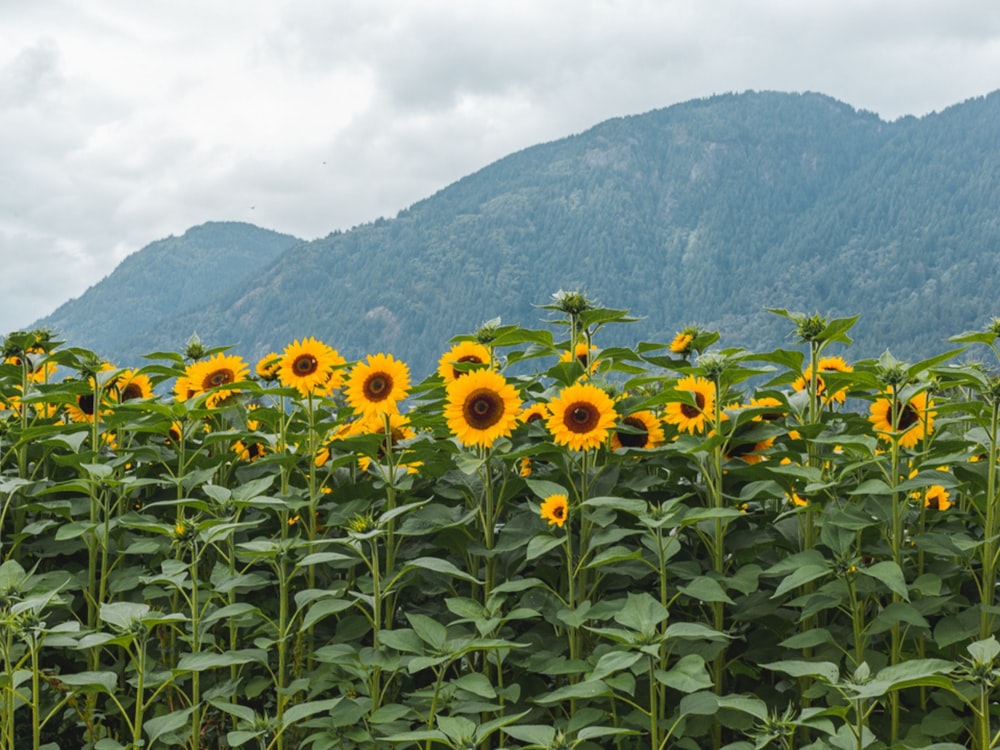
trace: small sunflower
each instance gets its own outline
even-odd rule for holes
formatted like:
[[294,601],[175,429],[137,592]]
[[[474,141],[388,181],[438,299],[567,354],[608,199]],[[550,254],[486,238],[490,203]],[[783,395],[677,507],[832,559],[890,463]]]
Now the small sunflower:
[[617,416],[612,398],[601,389],[593,384],[577,383],[564,388],[560,392],[548,405],[550,415],[545,422],[556,443],[574,450],[585,450],[598,447],[604,443],[614,426]]
[[151,381],[145,374],[137,373],[132,370],[124,370],[115,380],[114,385],[119,403],[123,403],[127,401],[147,399],[153,397],[153,389]]
[[617,429],[612,432],[611,443],[612,449],[630,448],[651,449],[661,445],[666,441],[661,421],[652,411],[642,410],[630,414],[622,419],[621,424],[627,429]]
[[186,368],[187,387],[197,396],[210,392],[204,404],[209,408],[215,408],[231,395],[238,393],[238,389],[222,388],[224,386],[246,380],[249,373],[249,367],[242,357],[219,353],[206,360],[196,362]]
[[518,416],[519,421],[524,424],[528,424],[540,420],[547,420],[550,415],[547,405],[543,403],[535,403],[525,407],[520,412]]
[[312,393],[333,391],[340,386],[343,380],[342,370],[336,368],[346,363],[336,350],[311,337],[287,345],[279,361],[277,374],[281,384],[287,387],[295,387],[304,398]]
[[940,511],[948,510],[953,504],[950,500],[950,496],[946,489],[941,485],[932,485],[927,491],[924,497],[924,503],[927,508]]
[[[416,432],[410,425],[408,417],[397,412],[358,420],[351,429],[351,435],[374,434],[384,435],[373,460],[381,461],[388,455],[392,453],[399,453],[397,447],[401,442],[412,439],[416,436]],[[405,456],[401,455],[397,465],[407,468],[408,473],[415,473],[422,464],[421,462],[405,462]],[[358,466],[363,471],[368,471],[373,459],[368,456],[358,456]],[[388,438],[384,437],[388,430]]]
[[686,401],[679,401],[668,403],[665,408],[664,421],[670,424],[676,425],[679,430],[685,430],[692,433],[704,431],[706,424],[714,415],[716,393],[715,384],[704,378],[693,376],[688,376],[678,381],[675,390],[692,394],[694,403]]
[[729,459],[739,459],[748,464],[756,464],[766,459],[765,452],[773,446],[774,442],[774,437],[768,437],[766,439],[752,443],[741,443],[734,446],[726,452]]
[[[838,372],[848,373],[853,372],[853,367],[847,364],[843,357],[822,357],[817,363],[817,384],[816,391],[823,399],[826,404],[832,401],[843,404],[846,399],[847,388],[843,388],[829,395],[825,395],[826,385],[821,373]],[[803,374],[792,383],[793,390],[798,391],[805,390],[810,373],[807,369]]]
[[[899,447],[912,448],[933,431],[935,412],[931,410],[934,402],[928,400],[926,392],[918,393],[904,404],[894,398],[891,386],[885,398],[880,398],[871,404],[869,420],[872,424],[875,431],[881,439],[891,443],[893,436],[898,436]],[[895,423],[893,423],[893,413],[895,409]]]
[[406,364],[387,354],[380,353],[368,356],[366,363],[359,363],[353,367],[347,380],[346,391],[347,401],[356,413],[367,416],[398,411],[398,402],[406,398],[410,384],[409,369]]
[[278,378],[278,372],[281,362],[281,358],[276,352],[270,352],[259,360],[255,366],[255,374],[262,380],[266,382],[272,382]]
[[584,340],[576,344],[573,352],[568,351],[563,351],[560,355],[560,362],[570,363],[575,360],[579,361],[585,372],[593,373],[597,368],[599,363],[597,358],[600,351],[597,347],[589,346]]
[[692,352],[691,346],[694,340],[694,334],[690,331],[686,330],[678,333],[676,335],[669,345],[669,349],[672,353],[686,355]]
[[[489,366],[491,362],[490,350],[482,344],[474,341],[459,341],[450,350],[441,356],[438,365],[438,373],[447,384],[457,379],[471,370],[483,366]],[[468,369],[459,367],[455,365],[467,365]]]
[[548,522],[548,525],[554,525],[562,528],[568,517],[568,500],[566,495],[562,494],[553,494],[545,498],[540,507],[540,517]]
[[484,448],[490,447],[499,437],[508,436],[517,424],[521,402],[514,387],[500,374],[492,370],[479,369],[470,372],[448,384],[444,414],[449,428],[459,442],[464,446],[477,445]]

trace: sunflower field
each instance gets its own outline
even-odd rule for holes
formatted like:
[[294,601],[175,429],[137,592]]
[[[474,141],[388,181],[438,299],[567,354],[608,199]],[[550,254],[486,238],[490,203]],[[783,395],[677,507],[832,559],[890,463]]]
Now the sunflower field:
[[628,312],[598,307],[583,294],[559,292],[544,309],[549,318],[538,331],[494,321],[452,341],[436,372],[418,381],[404,362],[382,352],[349,363],[328,343],[305,337],[255,363],[192,338],[184,352],[153,352],[142,369],[122,369],[38,331],[7,335],[0,372],[0,749],[303,748],[761,749],[990,748],[1000,745],[1000,602],[996,593],[1000,552],[1000,320],[953,338],[940,355],[918,363],[850,358],[850,319],[772,310],[787,322],[790,346],[765,353],[722,347],[715,332],[686,327],[672,342],[600,347]]

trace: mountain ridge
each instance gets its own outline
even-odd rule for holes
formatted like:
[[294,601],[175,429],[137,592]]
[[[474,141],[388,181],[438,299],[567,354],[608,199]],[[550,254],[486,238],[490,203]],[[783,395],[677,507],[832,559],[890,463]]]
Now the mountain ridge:
[[[239,277],[205,291],[190,309],[135,328],[135,336],[111,353],[120,361],[154,350],[179,349],[194,330],[210,345],[229,345],[251,360],[305,336],[317,336],[353,359],[374,351],[392,351],[426,375],[451,336],[469,332],[493,317],[535,328],[545,325],[537,309],[558,289],[582,289],[606,306],[630,309],[642,321],[604,334],[598,345],[629,345],[639,340],[669,341],[675,331],[690,323],[721,329],[724,346],[760,347],[787,344],[787,325],[764,308],[776,307],[862,316],[855,330],[858,355],[875,356],[888,346],[903,357],[919,356],[951,334],[982,326],[993,313],[991,291],[1000,280],[991,252],[1000,236],[1000,131],[1000,94],[994,92],[919,118],[907,117],[891,122],[818,93],[745,92],[719,95],[602,122],[583,132],[520,150],[464,177],[396,214],[309,242],[296,240]],[[70,309],[61,317],[69,339],[97,322]]]

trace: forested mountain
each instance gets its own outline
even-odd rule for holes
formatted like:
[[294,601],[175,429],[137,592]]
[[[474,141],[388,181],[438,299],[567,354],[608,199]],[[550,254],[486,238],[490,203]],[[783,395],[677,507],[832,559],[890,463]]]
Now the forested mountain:
[[[251,360],[305,335],[321,338],[350,359],[389,350],[425,375],[454,334],[471,332],[491,317],[532,327],[545,325],[540,306],[558,289],[582,289],[606,307],[627,308],[642,321],[602,332],[599,346],[668,340],[687,323],[720,329],[725,346],[769,347],[788,343],[788,322],[766,312],[766,306],[839,315],[861,314],[850,356],[875,356],[888,347],[901,359],[941,352],[946,336],[982,326],[1000,310],[994,297],[1000,281],[996,250],[1000,245],[1000,91],[927,116],[889,122],[822,95],[751,92],[697,100],[640,115],[609,120],[583,133],[514,153],[387,219],[289,247],[253,269],[217,249],[210,254],[226,269],[246,271],[237,278],[204,269],[211,281],[180,305],[163,299],[145,325],[112,309],[59,311],[42,323],[71,334],[72,342],[90,346],[99,329],[118,348],[106,350],[121,363],[152,350],[179,349],[194,329],[208,345],[229,344]],[[92,290],[114,283],[132,258]],[[188,232],[209,232],[234,225],[207,225]],[[192,263],[207,263],[204,254],[193,253]]]
[[186,341],[192,331],[176,330],[174,321],[187,312],[199,309],[225,289],[236,283],[254,278],[291,246],[300,242],[297,238],[244,223],[228,222],[210,222],[187,230],[180,238],[172,236],[152,243],[124,259],[111,274],[77,298],[64,303],[53,313],[37,322],[33,327],[48,327],[71,345],[92,349],[122,364],[148,352],[148,332],[163,327],[171,340]]

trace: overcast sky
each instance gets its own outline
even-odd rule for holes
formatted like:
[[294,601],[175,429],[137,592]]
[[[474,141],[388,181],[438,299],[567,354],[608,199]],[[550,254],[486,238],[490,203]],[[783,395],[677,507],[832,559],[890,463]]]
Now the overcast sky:
[[891,120],[907,114],[923,115],[1000,88],[1000,1],[980,0],[396,0],[0,0],[0,335],[31,323],[107,276],[125,256],[152,242],[209,220],[241,220],[310,240],[396,212],[516,150],[580,132],[604,120],[716,94],[748,90],[818,91]]

